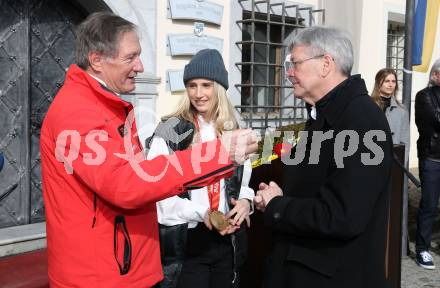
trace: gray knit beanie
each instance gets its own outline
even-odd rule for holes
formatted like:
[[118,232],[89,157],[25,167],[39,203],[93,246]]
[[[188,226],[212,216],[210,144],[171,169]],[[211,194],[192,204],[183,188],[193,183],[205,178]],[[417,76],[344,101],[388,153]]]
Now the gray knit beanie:
[[185,67],[184,72],[183,79],[185,86],[189,80],[197,78],[202,78],[211,80],[215,81],[221,85],[227,90],[229,86],[228,83],[228,72],[226,71],[224,63],[221,54],[215,49],[203,49],[193,56],[191,60]]

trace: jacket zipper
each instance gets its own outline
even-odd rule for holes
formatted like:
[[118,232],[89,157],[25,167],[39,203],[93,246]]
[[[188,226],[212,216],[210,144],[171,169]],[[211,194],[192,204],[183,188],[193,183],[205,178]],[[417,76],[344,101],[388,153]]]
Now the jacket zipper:
[[96,218],[97,202],[97,196],[95,192],[94,195],[94,205],[93,203],[94,209],[94,214],[92,224],[92,228],[94,228],[96,222]]

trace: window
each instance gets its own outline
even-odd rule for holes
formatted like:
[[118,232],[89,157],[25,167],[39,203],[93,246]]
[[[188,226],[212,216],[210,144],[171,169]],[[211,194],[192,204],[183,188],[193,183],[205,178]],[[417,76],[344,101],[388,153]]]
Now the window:
[[[310,7],[301,8],[297,5],[287,5],[283,2],[271,4],[267,1],[250,1],[252,5],[250,10],[243,10],[242,19],[236,22],[241,28],[243,40],[236,43],[242,51],[242,60],[235,64],[241,72],[241,84],[235,85],[241,90],[241,105],[236,107],[250,128],[265,128],[269,126],[278,126],[305,121],[306,117],[305,106],[302,101],[293,97],[293,90],[285,79],[283,64],[286,56],[289,52],[288,47],[298,28],[304,28],[306,23],[312,25],[314,21],[312,13],[317,12],[323,12],[323,10],[314,10]],[[301,17],[304,13],[308,17]]]
[[396,70],[398,83],[400,87],[403,87],[403,74],[404,52],[404,47],[405,37],[404,32],[405,28],[403,23],[388,21],[387,46],[387,52],[386,67]]

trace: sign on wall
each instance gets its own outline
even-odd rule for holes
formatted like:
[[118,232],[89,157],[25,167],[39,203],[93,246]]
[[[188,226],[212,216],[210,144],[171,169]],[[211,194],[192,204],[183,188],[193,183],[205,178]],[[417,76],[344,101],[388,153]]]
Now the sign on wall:
[[167,82],[169,91],[173,92],[186,90],[183,82],[183,76],[184,70],[167,70]]
[[197,20],[216,24],[221,25],[222,18],[223,12],[223,6],[218,4],[213,3],[208,1],[190,0],[169,0],[170,15],[171,19]]
[[215,37],[209,36],[203,36],[199,37],[195,35],[191,34],[168,34],[168,41],[169,51],[172,56],[185,55],[192,55],[196,54],[200,50],[209,48],[211,49],[215,49],[222,53],[223,47],[223,39]]

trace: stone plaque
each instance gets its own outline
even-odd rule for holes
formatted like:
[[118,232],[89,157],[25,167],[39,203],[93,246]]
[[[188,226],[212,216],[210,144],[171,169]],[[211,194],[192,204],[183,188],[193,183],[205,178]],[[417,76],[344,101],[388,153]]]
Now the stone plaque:
[[168,43],[171,56],[186,55],[194,55],[199,51],[206,48],[215,49],[222,53],[223,45],[223,39],[209,36],[203,36],[199,37],[195,35],[191,34],[168,34]]
[[183,76],[184,70],[167,70],[167,80],[169,91],[173,92],[186,90],[183,82]]
[[188,0],[169,0],[170,13],[171,19],[178,19],[195,20],[207,22],[216,24],[221,25],[222,18],[223,12],[223,6],[221,5],[206,1]]

